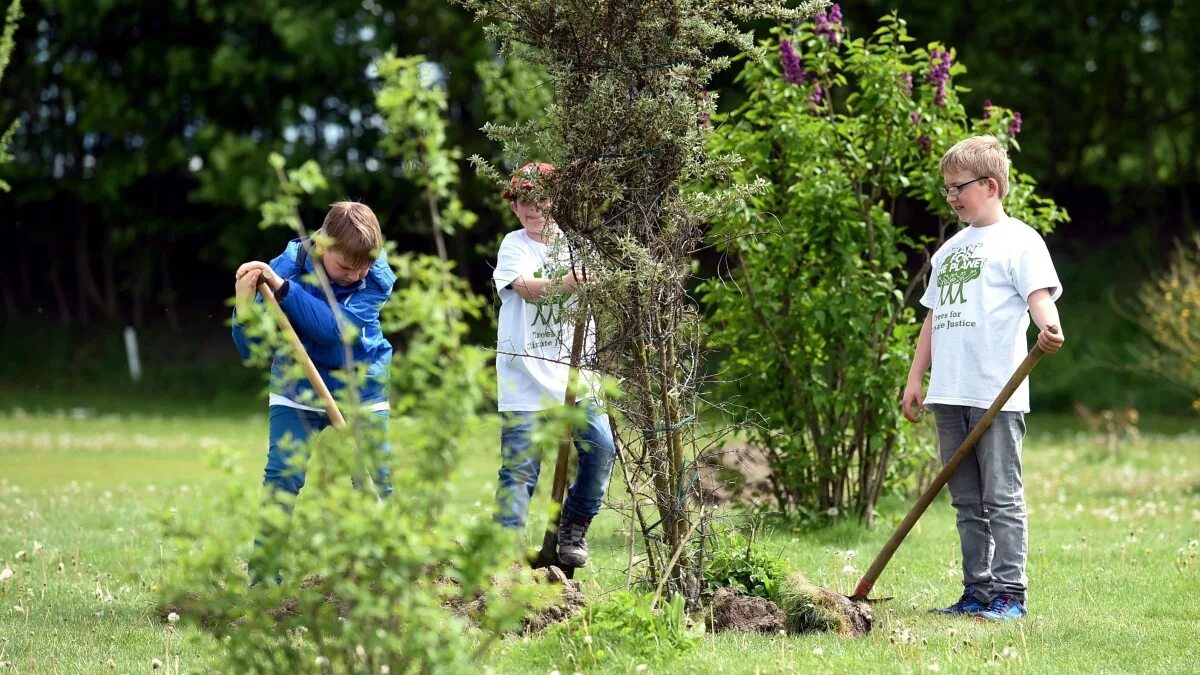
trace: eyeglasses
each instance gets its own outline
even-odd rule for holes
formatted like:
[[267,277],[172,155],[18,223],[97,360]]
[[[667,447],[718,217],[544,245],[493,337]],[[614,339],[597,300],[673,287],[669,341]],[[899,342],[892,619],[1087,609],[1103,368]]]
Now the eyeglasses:
[[985,180],[987,177],[978,177],[954,186],[939,186],[938,190],[944,197],[957,196],[962,191],[964,187],[981,180]]

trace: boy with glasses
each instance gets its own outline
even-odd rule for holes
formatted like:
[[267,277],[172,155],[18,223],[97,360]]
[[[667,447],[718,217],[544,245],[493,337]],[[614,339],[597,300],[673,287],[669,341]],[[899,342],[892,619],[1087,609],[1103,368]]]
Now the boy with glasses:
[[[974,428],[1026,354],[1026,333],[1031,317],[1040,329],[1036,344],[1048,354],[1060,350],[1065,337],[1048,329],[1060,325],[1055,301],[1063,291],[1043,238],[1028,225],[1005,214],[1002,201],[1008,190],[1009,161],[1006,150],[994,136],[976,136],[957,143],[943,157],[939,166],[945,184],[940,190],[961,221],[968,225],[945,243],[934,255],[929,284],[920,302],[928,308],[901,403],[904,417],[915,423],[928,406],[934,415],[942,461],[948,460]],[[995,621],[1021,618],[1026,612],[1027,516],[1023,494],[1021,450],[1025,429],[1024,414],[1029,411],[1027,381],[1022,383],[949,480],[961,545],[964,591],[959,600],[936,613],[974,616]],[[922,381],[932,365],[928,394],[922,397]]]

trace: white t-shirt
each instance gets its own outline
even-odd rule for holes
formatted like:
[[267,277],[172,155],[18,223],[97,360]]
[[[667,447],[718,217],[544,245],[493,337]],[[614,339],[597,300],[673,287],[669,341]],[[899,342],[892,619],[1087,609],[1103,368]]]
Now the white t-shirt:
[[[1028,296],[1035,291],[1048,288],[1056,301],[1063,290],[1043,238],[1033,229],[1017,219],[1007,218],[986,227],[967,226],[946,242],[934,255],[929,285],[920,302],[932,310],[932,373],[925,402],[988,408],[1027,354]],[[1024,380],[1002,410],[1029,412],[1028,379]]]
[[[563,237],[548,246],[532,239],[522,229],[507,234],[500,247],[493,277],[501,302],[498,324],[496,368],[498,379],[498,411],[539,411],[562,405],[565,397],[574,327],[573,323],[563,321],[564,309],[575,302],[567,295],[549,296],[538,302],[525,301],[509,286],[515,278],[561,278],[570,268],[570,259]],[[594,379],[588,372],[580,369],[581,384],[587,385],[578,398],[594,398]],[[586,356],[594,353],[595,325],[589,320],[583,352]]]

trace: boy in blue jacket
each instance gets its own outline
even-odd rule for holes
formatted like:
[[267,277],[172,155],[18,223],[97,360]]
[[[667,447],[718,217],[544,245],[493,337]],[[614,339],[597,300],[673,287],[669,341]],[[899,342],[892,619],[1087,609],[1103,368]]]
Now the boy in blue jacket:
[[[396,278],[383,251],[383,237],[375,214],[363,203],[344,201],[332,205],[315,240],[333,242],[323,247],[310,240],[294,240],[269,264],[258,261],[246,262],[237,269],[233,340],[243,360],[250,356],[249,341],[238,318],[255,302],[260,279],[267,283],[334,397],[346,386],[344,374],[346,350],[339,321],[330,307],[321,286],[312,280],[316,263],[322,265],[346,326],[356,332],[348,346],[355,364],[367,372],[357,391],[360,405],[377,419],[383,444],[379,451],[376,485],[383,496],[390,494],[389,473],[381,461],[387,453],[386,434],[389,411],[387,396],[392,347],[381,331],[380,311],[390,295]],[[272,361],[269,394],[269,446],[263,483],[274,491],[297,495],[305,482],[304,472],[292,464],[292,456],[311,436],[331,424],[307,380],[287,376],[292,360],[285,354],[277,354]]]

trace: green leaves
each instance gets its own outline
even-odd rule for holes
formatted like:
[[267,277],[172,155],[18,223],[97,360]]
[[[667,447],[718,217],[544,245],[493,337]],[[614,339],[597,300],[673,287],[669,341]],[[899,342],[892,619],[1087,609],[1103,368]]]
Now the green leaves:
[[[917,240],[891,216],[897,199],[913,199],[944,218],[952,217],[939,193],[939,151],[974,133],[993,133],[1010,143],[1013,111],[994,106],[989,120],[970,120],[950,86],[941,100],[931,73],[931,52],[945,50],[938,42],[914,50],[904,22],[891,13],[870,37],[847,39],[836,45],[817,37],[809,25],[774,32],[797,45],[809,81],[800,85],[784,82],[775,63],[749,63],[738,78],[749,98],[718,129],[711,142],[718,151],[741,154],[746,161],[730,170],[739,183],[766,178],[766,190],[749,197],[752,214],[729,208],[713,227],[714,242],[732,259],[730,278],[706,283],[702,292],[711,312],[712,343],[729,354],[722,397],[739,396],[748,409],[747,424],[762,414],[767,423],[748,425],[749,437],[773,456],[774,492],[782,510],[813,514],[821,520],[850,512],[869,522],[881,489],[903,478],[911,457],[918,456],[898,411],[898,393],[905,380],[917,329],[916,317],[909,307],[920,284],[909,277],[931,243]],[[1007,204],[1012,214],[1045,231],[1067,217],[1053,202],[1036,194],[1033,181],[1016,170]],[[955,62],[948,75],[963,76],[966,66]],[[825,92],[819,105],[811,98],[818,84]],[[769,41],[765,51],[779,53]]]
[[[6,15],[3,31],[0,35],[0,78],[1,80],[10,61],[12,52],[15,46],[14,35],[18,26],[18,22],[22,16],[20,0],[11,0]],[[14,159],[7,149],[18,127],[19,121],[13,121],[0,136],[0,167]],[[0,190],[7,191],[11,188],[8,183],[0,178]]]

